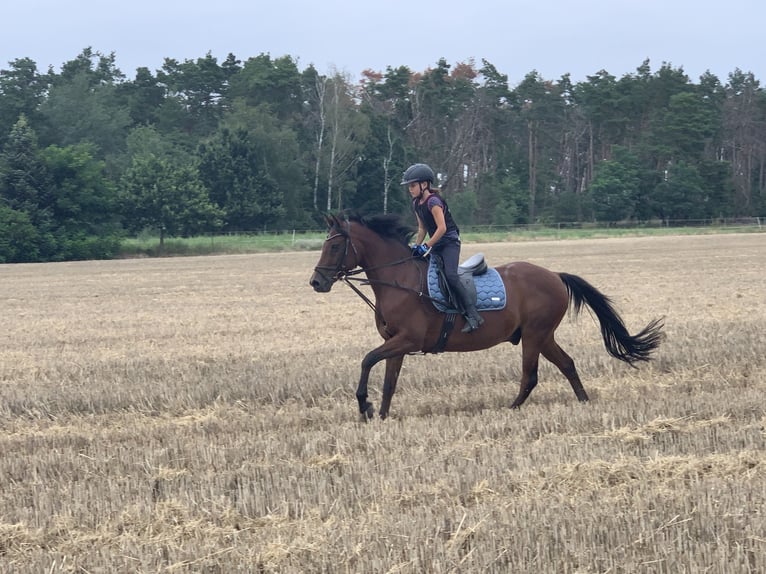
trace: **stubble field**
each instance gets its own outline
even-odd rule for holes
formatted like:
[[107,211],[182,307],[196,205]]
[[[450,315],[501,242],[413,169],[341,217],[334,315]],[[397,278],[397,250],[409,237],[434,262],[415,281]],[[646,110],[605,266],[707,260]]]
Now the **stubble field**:
[[[492,265],[521,259],[582,276],[612,297],[632,333],[657,316],[665,316],[666,338],[652,363],[635,370],[607,356],[596,325],[587,312],[561,325],[557,339],[575,360],[592,402],[580,405],[562,375],[542,361],[539,385],[520,411],[507,409],[517,390],[521,352],[509,344],[478,353],[407,357],[389,420],[360,424],[354,394],[361,358],[379,342],[370,309],[342,284],[326,295],[315,294],[307,284],[318,252],[0,266],[0,572],[338,572],[733,573],[766,571],[766,281],[766,234],[605,239],[463,246],[464,257],[482,250]],[[371,397],[378,406],[383,365],[372,370]]]

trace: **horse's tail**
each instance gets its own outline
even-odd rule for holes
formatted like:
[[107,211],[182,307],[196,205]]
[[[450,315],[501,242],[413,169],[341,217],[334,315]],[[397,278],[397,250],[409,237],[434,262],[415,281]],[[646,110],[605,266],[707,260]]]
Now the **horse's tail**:
[[577,315],[584,303],[594,312],[600,324],[601,332],[607,352],[614,357],[633,366],[636,361],[650,361],[652,352],[657,348],[663,337],[662,330],[664,321],[660,318],[651,322],[636,335],[630,335],[621,317],[613,307],[611,299],[582,278],[577,276],[565,273],[558,273],[567,289],[569,296],[569,301]]

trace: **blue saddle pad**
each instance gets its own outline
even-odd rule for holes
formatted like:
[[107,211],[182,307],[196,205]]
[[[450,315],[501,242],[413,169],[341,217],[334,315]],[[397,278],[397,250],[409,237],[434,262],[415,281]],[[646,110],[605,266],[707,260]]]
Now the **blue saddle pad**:
[[[488,268],[486,272],[477,276],[472,276],[476,287],[477,295],[477,310],[482,311],[500,310],[505,308],[507,299],[505,286],[500,275],[495,268]],[[429,295],[432,299],[435,307],[442,312],[459,312],[450,305],[439,287],[438,270],[434,259],[430,257],[427,280]]]

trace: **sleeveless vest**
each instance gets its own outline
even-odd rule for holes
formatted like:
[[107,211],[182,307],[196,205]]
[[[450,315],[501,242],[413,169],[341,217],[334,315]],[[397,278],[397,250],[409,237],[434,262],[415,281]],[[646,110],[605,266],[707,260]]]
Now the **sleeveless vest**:
[[445,240],[459,240],[459,229],[453,218],[446,202],[439,194],[432,194],[425,203],[421,204],[418,198],[414,198],[412,202],[413,209],[428,231],[429,236],[433,236],[437,229],[437,225],[430,210],[435,205],[441,205],[444,214],[446,227],[446,232],[438,243],[440,243]]

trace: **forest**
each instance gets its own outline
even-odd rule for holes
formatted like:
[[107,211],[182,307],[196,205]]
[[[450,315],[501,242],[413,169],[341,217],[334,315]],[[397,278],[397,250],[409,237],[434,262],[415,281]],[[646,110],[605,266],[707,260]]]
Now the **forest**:
[[116,57],[87,48],[57,69],[40,70],[31,58],[17,58],[0,71],[0,263],[109,258],[117,253],[122,239],[149,233],[165,238],[220,233],[257,233],[321,228],[322,214],[349,208],[365,213],[408,211],[408,197],[399,182],[403,171],[410,163],[425,162],[433,166],[450,207],[462,225],[507,225],[553,222],[647,222],[763,216],[766,212],[766,93],[752,73],[736,69],[722,80],[709,72],[692,81],[680,67],[643,61],[632,73],[617,77],[604,70],[575,83],[566,75],[551,81],[530,70],[516,86],[487,60],[450,63],[443,59],[420,72],[402,66],[362,72],[357,80],[338,70],[321,73],[311,65],[300,70],[296,58],[265,53],[242,60],[230,53],[223,62],[210,55],[182,61],[166,58],[160,69],[138,68],[132,80],[116,67]]

